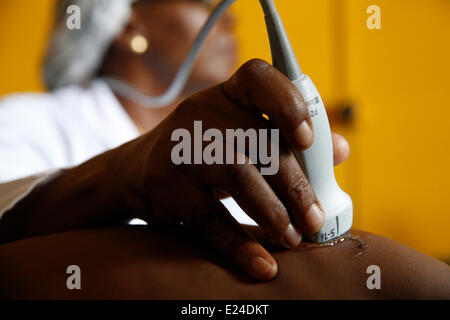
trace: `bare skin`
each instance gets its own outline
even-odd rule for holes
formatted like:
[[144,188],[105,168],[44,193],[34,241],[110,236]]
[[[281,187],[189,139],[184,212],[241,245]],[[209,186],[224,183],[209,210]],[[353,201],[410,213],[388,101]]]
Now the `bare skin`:
[[[346,299],[450,299],[450,267],[445,264],[389,239],[353,229],[352,234],[360,237],[367,246],[365,250],[358,241],[346,240],[332,247],[318,247],[314,244],[304,242],[296,249],[284,250],[270,244],[259,229],[252,229],[252,234],[262,242],[278,261],[280,272],[271,282],[260,282],[244,276],[228,265],[202,239],[184,231],[182,227],[127,227],[81,230],[24,240],[0,246],[0,261],[9,261],[0,265],[0,298],[39,299]],[[68,290],[66,286],[67,266],[77,264],[81,270],[81,290]],[[366,271],[369,265],[378,265],[381,270],[381,290],[369,290],[365,284],[369,275]]]
[[[236,58],[231,16],[226,16],[207,42],[194,70],[186,90],[177,102],[158,110],[146,109],[122,97],[117,97],[136,124],[148,133],[129,143],[64,172],[59,177],[40,187],[6,214],[0,222],[0,260],[9,262],[0,264],[0,294],[4,298],[220,298],[228,299],[369,298],[449,298],[450,279],[448,266],[388,239],[355,231],[369,246],[361,256],[353,258],[358,242],[345,241],[337,246],[317,248],[305,243],[289,251],[279,248],[298,244],[287,243],[285,232],[291,222],[299,235],[318,229],[321,224],[307,219],[308,208],[318,200],[292,156],[291,149],[306,149],[312,142],[309,134],[297,134],[298,126],[305,121],[311,125],[304,101],[289,81],[266,63],[257,60],[247,63],[229,80]],[[134,5],[132,19],[124,31],[114,42],[107,54],[100,73],[125,79],[144,92],[157,95],[165,90],[208,13],[206,5],[190,1],[165,1],[139,2]],[[171,149],[170,134],[176,127],[191,129],[193,120],[202,120],[211,128],[281,128],[283,143],[280,175],[265,179],[251,166],[236,166],[181,168],[173,166],[168,157]],[[217,200],[216,194],[224,192],[235,196],[278,246],[267,246],[267,239],[260,235],[253,238],[235,222]],[[80,264],[83,274],[83,291],[68,291],[65,286],[67,265]],[[133,217],[140,217],[154,224],[160,220],[172,222],[171,228],[109,227]],[[372,264],[380,265],[382,272],[382,291],[368,291],[366,285],[366,267]],[[347,142],[338,135],[333,135],[335,164],[344,161],[350,151]],[[149,50],[140,56],[131,51],[130,42],[134,35],[143,35],[149,42]],[[263,272],[253,264],[254,258],[263,258],[270,266]],[[271,122],[260,120],[262,111],[270,116]],[[190,230],[173,226],[182,220]],[[274,278],[272,282],[261,282],[253,279],[266,280]],[[195,91],[210,87],[192,96]]]
[[[290,149],[307,149],[313,142],[310,116],[302,96],[293,84],[275,68],[261,60],[252,60],[245,64],[227,81],[222,84],[202,91],[187,99],[153,130],[130,142],[64,172],[57,178],[39,187],[5,214],[0,221],[0,243],[76,229],[112,225],[129,218],[138,217],[148,221],[162,220],[174,223],[182,222],[206,237],[226,259],[246,273],[258,279],[272,279],[278,271],[276,261],[261,245],[244,232],[217,198],[217,194],[231,194],[240,205],[265,231],[278,245],[285,247],[296,247],[301,241],[303,232],[313,233],[319,230],[324,221],[323,211],[311,210],[320,208],[320,204],[306,177]],[[278,173],[272,176],[262,176],[256,166],[250,162],[246,155],[234,150],[235,155],[246,159],[245,163],[202,165],[174,164],[171,158],[172,149],[178,143],[171,140],[172,133],[180,127],[193,132],[193,122],[202,119],[204,129],[216,128],[224,134],[227,128],[264,129],[279,128],[282,136]],[[270,121],[263,118],[262,113],[269,115]]]
[[[278,245],[285,247],[295,247],[301,242],[303,233],[317,231],[323,223],[324,217],[316,196],[292,153],[292,149],[304,150],[314,143],[309,113],[302,96],[292,83],[277,70],[264,61],[252,60],[242,66],[229,78],[235,59],[230,18],[224,18],[208,41],[193,73],[181,103],[157,111],[142,108],[122,99],[124,107],[138,124],[148,132],[135,140],[63,172],[60,176],[37,188],[27,197],[6,213],[0,221],[0,244],[31,237],[79,229],[114,225],[130,218],[138,217],[151,222],[162,220],[177,223],[182,222],[204,236],[226,260],[247,274],[258,279],[267,280],[274,277],[278,269],[276,262],[270,253],[241,229],[217,198],[226,194],[232,195]],[[208,7],[195,1],[167,1],[137,2],[133,7],[133,17],[125,30],[114,42],[106,56],[101,73],[125,79],[145,92],[158,93],[163,90],[184,56],[201,24],[208,13]],[[171,150],[176,143],[171,141],[172,131],[182,128],[192,131],[195,120],[202,120],[204,128],[231,129],[279,128],[282,135],[280,169],[277,175],[263,177],[254,165],[247,163],[243,165],[175,165],[171,160]],[[349,146],[341,136],[334,135],[334,163],[340,163],[348,156]],[[130,50],[130,39],[137,34],[148,37],[150,50],[140,56]],[[193,91],[206,86],[212,86],[193,95]],[[262,118],[261,113],[269,114],[270,122]]]

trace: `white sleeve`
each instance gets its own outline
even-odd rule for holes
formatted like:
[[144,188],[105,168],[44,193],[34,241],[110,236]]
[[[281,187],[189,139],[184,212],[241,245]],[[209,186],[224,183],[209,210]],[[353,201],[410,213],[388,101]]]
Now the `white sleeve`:
[[[66,150],[63,143],[63,135],[57,126],[63,126],[65,123],[58,122],[56,118],[57,114],[52,111],[52,99],[29,94],[9,96],[0,100],[0,183],[7,182],[27,177],[68,165],[64,158],[64,153]],[[0,197],[2,197],[2,191],[0,191]]]
[[25,178],[9,182],[4,183],[0,183],[0,220],[6,211],[12,209],[15,205],[29,194],[34,188],[55,178],[61,174],[63,170],[54,171],[32,176]]

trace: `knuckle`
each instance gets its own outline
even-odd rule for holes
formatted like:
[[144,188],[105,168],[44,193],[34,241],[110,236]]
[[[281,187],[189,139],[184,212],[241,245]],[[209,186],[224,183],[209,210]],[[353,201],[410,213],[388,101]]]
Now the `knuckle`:
[[295,88],[291,90],[290,95],[290,96],[292,100],[291,102],[293,106],[294,105],[297,106],[300,111],[301,117],[304,119],[308,118],[309,114],[309,111],[305,101],[303,97],[298,90],[298,89]]
[[248,162],[248,159],[245,160],[247,161],[243,164],[236,164],[230,167],[229,177],[233,180],[231,181],[238,182],[247,179],[251,173],[253,169],[252,165]]
[[290,197],[296,201],[300,201],[303,205],[306,205],[314,202],[315,196],[314,191],[313,191],[311,186],[310,186],[309,182],[304,174],[298,174],[294,180],[291,186],[289,193]]
[[178,119],[184,123],[189,119],[193,121],[194,119],[199,120],[205,120],[208,114],[211,114],[215,112],[215,109],[210,106],[214,106],[213,105],[207,96],[208,92],[205,93],[197,94],[189,97],[182,102],[175,110],[176,114],[178,115]]
[[309,117],[309,111],[307,106],[299,90],[293,85],[288,87],[285,95],[283,95],[283,99],[286,99],[280,104],[282,107],[283,113],[289,115],[290,117],[294,116],[298,119],[295,119],[297,122],[305,120]]
[[211,105],[214,105],[214,102],[222,95],[221,91],[220,86],[215,86],[208,88],[193,94],[188,97],[182,101],[178,108],[187,109],[187,111],[192,111],[201,110],[206,108],[209,109]]
[[[280,166],[289,166],[291,163],[291,161],[297,161],[292,153],[293,152],[289,149],[284,141],[283,141],[278,145],[279,151],[279,162]],[[295,176],[295,173],[292,174]],[[289,170],[292,171],[294,170]]]
[[246,106],[250,105],[251,98],[250,96],[251,88],[256,86],[266,79],[268,75],[277,70],[264,60],[258,59],[252,59],[242,65],[234,75],[227,81],[226,81],[222,87],[225,94],[230,100],[238,100],[242,104]]
[[270,64],[263,60],[259,59],[252,59],[244,64],[239,70],[238,72],[238,76],[239,76],[246,80],[252,80],[256,79],[258,80],[265,77],[267,74],[271,72],[273,67]]
[[236,164],[236,157],[234,163],[235,164],[225,164],[223,168],[217,176],[216,174],[216,179],[220,185],[224,187],[228,190],[232,190],[246,181],[249,173],[251,169],[249,163],[241,164]]
[[216,212],[209,207],[196,208],[197,209],[191,213],[190,222],[190,226],[201,233],[202,237],[207,240],[217,248],[227,254],[233,254],[240,247],[250,240],[247,235],[235,225],[234,225],[219,212]]
[[[276,225],[281,227],[282,226],[286,227],[289,223],[289,218],[288,213],[286,208],[280,201],[276,201],[273,205],[271,209],[271,217],[270,217],[272,222],[276,222]],[[284,228],[281,228],[280,232],[284,232]]]

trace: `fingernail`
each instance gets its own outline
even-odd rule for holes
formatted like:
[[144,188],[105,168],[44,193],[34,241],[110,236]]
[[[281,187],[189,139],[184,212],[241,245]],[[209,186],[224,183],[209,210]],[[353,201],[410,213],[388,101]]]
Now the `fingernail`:
[[252,259],[252,267],[254,271],[260,278],[264,279],[268,279],[272,278],[275,274],[277,269],[276,264],[272,263],[271,263],[265,259],[259,256],[256,257]]
[[311,206],[306,213],[305,218],[305,222],[313,232],[319,231],[322,226],[324,222],[325,218],[324,211],[323,213],[322,209],[316,204],[311,205]]
[[299,146],[303,147],[310,146],[313,142],[313,132],[309,124],[305,119],[298,127],[295,132],[295,138]]
[[292,248],[297,247],[300,243],[302,239],[302,237],[296,230],[291,223],[290,223],[288,227],[285,232],[284,237],[285,241],[291,249]]

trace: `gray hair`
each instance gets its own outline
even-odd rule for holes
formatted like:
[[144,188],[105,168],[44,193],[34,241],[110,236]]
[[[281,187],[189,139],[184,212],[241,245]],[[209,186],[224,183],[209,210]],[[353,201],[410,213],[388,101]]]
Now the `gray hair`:
[[[115,37],[123,30],[131,15],[131,5],[134,0],[59,0],[56,10],[56,19],[49,46],[45,57],[43,74],[46,85],[51,90],[59,87],[87,82],[98,69],[108,48]],[[77,5],[81,10],[81,29],[70,30],[66,25],[67,15],[67,8],[72,5]]]
[[[43,74],[45,83],[50,90],[73,84],[83,84],[88,82],[97,72],[102,63],[105,54],[112,42],[122,31],[130,19],[132,3],[137,0],[59,0],[56,9],[55,23],[48,48],[45,56]],[[69,30],[66,24],[68,16],[67,9],[73,5],[79,6],[81,13],[81,29]],[[212,0],[203,0],[209,4]]]

